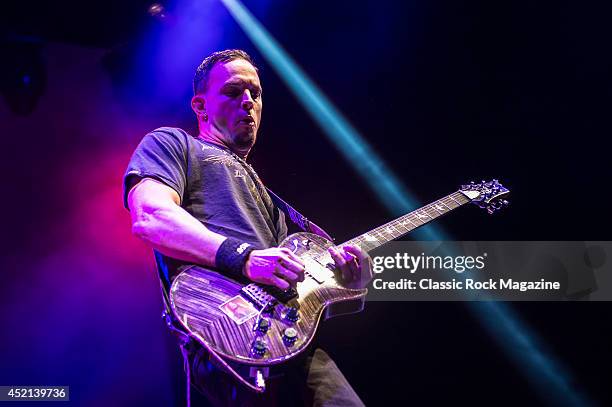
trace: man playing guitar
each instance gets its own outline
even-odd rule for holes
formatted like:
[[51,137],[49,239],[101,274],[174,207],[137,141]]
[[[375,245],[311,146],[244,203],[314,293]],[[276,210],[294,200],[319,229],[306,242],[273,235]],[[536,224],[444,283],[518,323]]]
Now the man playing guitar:
[[[242,50],[227,50],[214,53],[205,59],[196,71],[191,106],[197,117],[199,133],[195,138],[180,129],[164,127],[147,134],[134,152],[124,178],[124,202],[131,214],[133,233],[160,254],[158,258],[167,270],[170,281],[188,264],[214,268],[231,277],[241,278],[286,290],[304,280],[305,263],[287,248],[276,247],[288,235],[284,214],[276,207],[252,167],[245,161],[256,140],[262,112],[262,89],[257,70],[249,56]],[[354,406],[364,405],[335,364],[324,351],[316,348],[286,367],[284,374],[271,380],[265,393],[257,394],[241,386],[206,360],[206,351],[191,352],[192,382],[213,405],[330,405]],[[335,263],[337,276],[343,284],[364,287],[372,277],[371,258],[357,244],[340,247],[330,246],[329,253]],[[226,306],[240,317],[246,311],[237,303]]]

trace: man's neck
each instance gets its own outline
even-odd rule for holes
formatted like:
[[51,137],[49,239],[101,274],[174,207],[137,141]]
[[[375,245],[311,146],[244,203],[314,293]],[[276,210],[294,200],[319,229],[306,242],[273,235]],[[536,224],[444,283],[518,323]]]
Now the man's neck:
[[198,138],[210,144],[212,144],[221,147],[222,149],[226,149],[231,150],[229,146],[228,146],[224,143],[218,138],[217,137],[213,137],[210,135],[201,131],[200,131],[198,135]]
[[211,132],[200,130],[198,136],[201,139],[206,142],[217,146],[223,149],[229,150],[243,159],[246,159],[248,152],[240,151],[225,143],[222,138],[218,136]]

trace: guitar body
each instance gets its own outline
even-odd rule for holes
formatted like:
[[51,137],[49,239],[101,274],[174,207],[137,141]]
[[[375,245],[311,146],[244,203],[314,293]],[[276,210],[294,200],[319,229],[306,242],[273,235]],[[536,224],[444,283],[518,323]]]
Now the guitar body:
[[[296,285],[297,296],[288,301],[274,300],[265,307],[244,293],[245,287],[255,289],[255,296],[259,295],[257,289],[267,290],[265,286],[247,282],[239,282],[215,271],[197,266],[190,267],[181,272],[174,280],[170,290],[170,304],[176,318],[190,334],[228,360],[251,366],[271,366],[288,360],[302,353],[308,346],[314,337],[321,318],[326,318],[340,314],[360,311],[363,307],[363,301],[368,289],[352,289],[341,286],[327,265],[333,262],[326,249],[334,244],[325,238],[309,233],[297,233],[287,237],[279,246],[289,249],[303,260],[306,266],[305,280]],[[247,311],[239,315],[249,315],[256,310],[258,315],[252,315],[243,321],[227,311],[227,302],[231,304],[248,304]],[[255,329],[261,320],[266,318],[268,326],[265,331]],[[264,343],[265,351],[254,352],[255,341]],[[287,328],[293,328],[297,335],[288,340]],[[297,318],[287,318],[292,309],[297,312]],[[260,295],[266,298],[266,291]]]

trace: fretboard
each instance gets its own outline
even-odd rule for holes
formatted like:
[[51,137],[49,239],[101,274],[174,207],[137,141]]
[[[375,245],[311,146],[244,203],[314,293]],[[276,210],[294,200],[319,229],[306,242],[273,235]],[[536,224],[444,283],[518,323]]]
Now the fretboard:
[[388,242],[398,238],[427,223],[471,201],[469,198],[459,191],[457,191],[423,207],[411,212],[348,241],[344,243],[357,245],[368,252]]

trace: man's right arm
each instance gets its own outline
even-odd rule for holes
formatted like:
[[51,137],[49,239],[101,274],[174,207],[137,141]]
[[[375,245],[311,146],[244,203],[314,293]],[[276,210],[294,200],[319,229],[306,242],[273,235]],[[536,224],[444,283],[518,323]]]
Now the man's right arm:
[[225,239],[225,237],[209,230],[180,206],[180,198],[175,190],[160,182],[149,178],[144,178],[131,189],[128,195],[128,203],[131,215],[133,234],[143,240],[155,249],[166,256],[193,263],[211,267],[215,265],[215,256],[218,248]]
[[[150,178],[144,178],[131,188],[128,195],[128,204],[131,214],[133,234],[143,240],[153,248],[166,256],[192,263],[211,267],[215,266],[216,252],[227,237],[211,231],[180,206],[180,199],[176,191],[163,183]],[[304,279],[304,263],[287,249],[272,248],[252,251],[242,272],[253,281],[273,285],[284,289]]]

